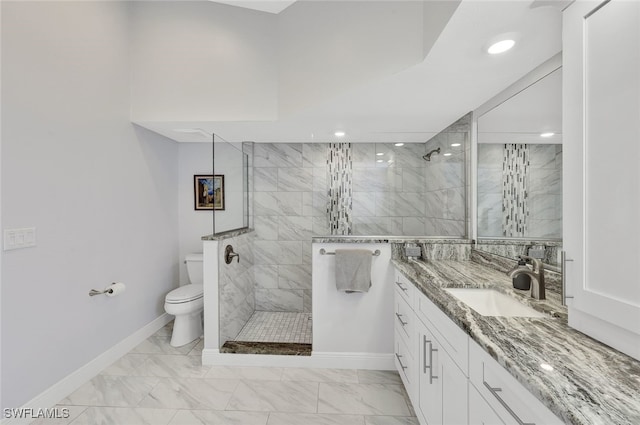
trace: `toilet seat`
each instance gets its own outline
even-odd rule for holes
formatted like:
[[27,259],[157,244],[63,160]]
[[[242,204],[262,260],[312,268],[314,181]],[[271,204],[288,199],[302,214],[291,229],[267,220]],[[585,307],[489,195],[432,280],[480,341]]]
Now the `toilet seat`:
[[165,302],[169,304],[176,304],[185,303],[197,300],[203,297],[203,284],[188,284],[173,290],[166,295]]

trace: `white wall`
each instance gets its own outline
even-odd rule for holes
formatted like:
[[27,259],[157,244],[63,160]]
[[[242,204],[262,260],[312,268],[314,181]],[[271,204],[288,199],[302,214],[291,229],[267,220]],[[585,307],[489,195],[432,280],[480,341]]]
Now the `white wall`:
[[133,2],[132,49],[133,57],[132,82],[132,120],[137,121],[159,121],[270,120],[276,118],[277,100],[276,15],[205,1],[193,2],[173,1]]
[[[3,228],[37,227],[37,247],[2,253],[2,407],[18,407],[162,314],[164,294],[174,286],[178,276],[178,148],[174,143],[129,123],[129,4],[118,2],[2,2],[2,208]],[[116,298],[88,297],[89,289],[101,289],[115,280],[127,283],[127,292]]]
[[183,263],[184,258],[188,253],[203,252],[202,236],[213,233],[213,222],[212,211],[194,210],[194,174],[212,174],[212,143],[178,143],[178,180],[179,190],[178,201],[179,237],[180,283],[188,283],[186,268]]
[[[313,265],[313,355],[324,356],[349,357],[356,353],[361,356],[383,359],[393,365],[393,326],[394,272],[390,262],[391,256],[391,244],[356,243],[322,244],[314,243],[312,247]],[[377,249],[381,251],[380,256],[373,256],[371,269],[372,285],[368,293],[346,293],[337,291],[335,281],[335,256],[319,254],[321,248],[333,253],[337,249],[369,249],[373,252]]]
[[293,4],[278,15],[279,71],[279,109],[281,116],[286,116],[306,106],[314,104],[369,81],[394,74],[420,62],[424,59],[423,2],[363,1],[348,2],[300,1]]

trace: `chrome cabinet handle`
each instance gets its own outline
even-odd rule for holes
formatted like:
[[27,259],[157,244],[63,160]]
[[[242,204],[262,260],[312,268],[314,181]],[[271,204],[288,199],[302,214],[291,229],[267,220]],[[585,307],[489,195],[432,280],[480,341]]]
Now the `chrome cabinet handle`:
[[404,321],[403,322],[402,317],[404,315],[397,313],[395,313],[395,314],[403,327],[407,325],[409,323]]
[[403,371],[408,368],[407,367],[402,364],[401,358],[404,357],[398,354],[396,352],[395,355]]
[[562,292],[561,297],[562,305],[566,305],[566,300],[574,298],[574,297],[570,295],[566,295],[566,262],[572,262],[575,260],[566,258],[566,251],[562,250],[561,253],[561,268],[562,266],[561,275],[561,290]]
[[[433,379],[438,379],[438,376],[433,375],[433,351],[437,352],[438,349],[433,348],[432,342],[426,339],[426,336],[423,336],[423,350],[424,354],[423,361],[423,373],[426,373],[427,369],[429,369],[429,384],[432,384]],[[429,343],[429,365],[426,364],[426,357],[427,349],[426,347]]]
[[408,288],[407,288],[403,286],[402,287],[402,283],[397,281],[398,282],[395,282],[398,287],[403,291],[405,292],[408,291]]
[[535,425],[535,423],[527,423],[522,421],[518,416],[503,399],[499,396],[498,392],[502,392],[502,389],[498,387],[491,387],[483,378],[483,384],[490,392],[499,402],[509,413],[516,421],[520,425]]

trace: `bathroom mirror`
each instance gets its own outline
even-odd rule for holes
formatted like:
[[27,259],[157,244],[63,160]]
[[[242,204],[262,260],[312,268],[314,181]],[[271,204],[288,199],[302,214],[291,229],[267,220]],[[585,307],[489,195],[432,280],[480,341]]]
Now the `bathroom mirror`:
[[[544,260],[547,264],[558,265],[557,255],[561,249],[562,225],[562,69],[558,66],[537,78],[530,84],[517,91],[511,88],[515,94],[477,117],[476,179],[477,185],[477,249],[512,258],[533,248],[545,248]],[[541,75],[538,68],[533,75]]]

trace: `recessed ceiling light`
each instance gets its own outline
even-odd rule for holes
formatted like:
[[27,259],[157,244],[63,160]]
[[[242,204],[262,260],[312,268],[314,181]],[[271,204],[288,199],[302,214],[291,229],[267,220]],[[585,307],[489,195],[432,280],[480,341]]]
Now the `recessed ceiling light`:
[[511,39],[505,39],[500,41],[499,41],[492,44],[487,50],[488,53],[493,55],[503,53],[509,50],[515,45],[515,41]]
[[386,162],[391,163],[394,161],[391,159],[390,159]]
[[553,132],[544,132],[546,133],[542,133],[541,132],[540,137],[547,138],[554,136],[556,134]]
[[402,142],[397,142],[393,145],[399,147],[404,146],[404,143]]
[[378,156],[383,156],[384,154],[385,153],[379,152],[375,154]]
[[333,134],[337,137],[343,137],[345,136],[345,132],[341,131],[337,131]]
[[384,161],[381,159],[376,160],[377,163],[381,163]]
[[450,156],[453,154],[451,153],[444,153],[443,156]]
[[458,147],[462,145],[459,143],[454,143],[450,145],[452,146],[450,147]]

